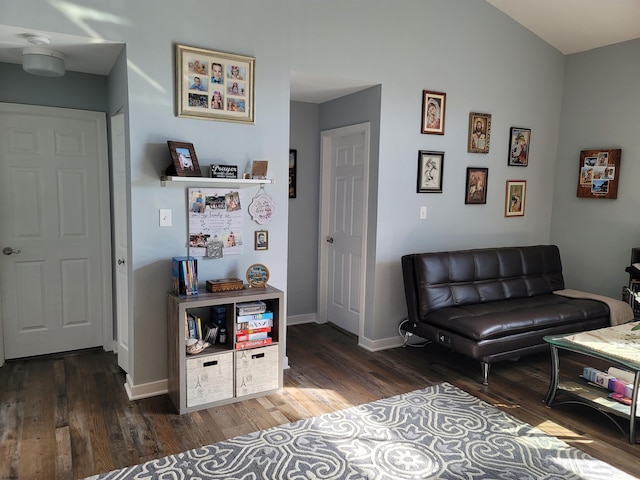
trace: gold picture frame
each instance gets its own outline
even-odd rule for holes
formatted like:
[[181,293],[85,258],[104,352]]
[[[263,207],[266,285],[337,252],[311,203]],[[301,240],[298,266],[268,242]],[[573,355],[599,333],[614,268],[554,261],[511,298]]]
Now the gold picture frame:
[[491,125],[491,114],[477,113],[471,112],[469,116],[468,147],[468,152],[473,153],[489,153]]
[[178,117],[246,123],[254,123],[255,57],[220,52],[177,44],[176,49],[176,113]]

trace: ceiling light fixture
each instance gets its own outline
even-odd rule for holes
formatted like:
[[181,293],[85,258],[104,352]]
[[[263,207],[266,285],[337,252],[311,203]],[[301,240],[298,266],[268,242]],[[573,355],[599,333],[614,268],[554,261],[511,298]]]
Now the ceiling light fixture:
[[[65,65],[64,61],[65,57],[63,53],[44,47],[24,47],[22,55],[22,65],[25,72],[40,76],[55,77],[63,76],[65,73]],[[31,43],[35,43],[29,37],[28,39]]]

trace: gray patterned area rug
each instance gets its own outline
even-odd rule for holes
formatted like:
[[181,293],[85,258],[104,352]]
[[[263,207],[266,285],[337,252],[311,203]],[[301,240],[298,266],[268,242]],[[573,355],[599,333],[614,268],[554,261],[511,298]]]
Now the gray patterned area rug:
[[390,479],[501,479],[510,480],[545,479],[629,479],[634,478],[509,415],[448,383],[438,385],[366,404],[246,435],[90,478],[128,480],[156,479],[295,480],[342,479],[357,480]]

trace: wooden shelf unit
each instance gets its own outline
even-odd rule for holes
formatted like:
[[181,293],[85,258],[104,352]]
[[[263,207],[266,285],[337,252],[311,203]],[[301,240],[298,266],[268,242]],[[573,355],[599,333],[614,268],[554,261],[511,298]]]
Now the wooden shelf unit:
[[[196,296],[186,297],[168,293],[168,389],[170,398],[180,414],[191,412],[273,393],[283,389],[283,354],[280,341],[284,339],[283,304],[283,292],[273,287],[249,288],[245,286],[244,290],[216,293],[202,293]],[[256,348],[237,350],[235,331],[237,303],[261,300],[267,304],[267,310],[273,312],[273,326],[270,334],[274,343]],[[186,354],[185,321],[188,313],[196,314],[206,321],[211,321],[211,307],[226,306],[227,341],[225,345],[216,344],[195,355]]]

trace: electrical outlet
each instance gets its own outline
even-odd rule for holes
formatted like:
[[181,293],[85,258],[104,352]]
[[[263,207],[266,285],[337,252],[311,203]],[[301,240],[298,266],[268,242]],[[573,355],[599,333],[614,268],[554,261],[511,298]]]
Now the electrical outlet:
[[419,219],[421,220],[425,220],[427,217],[427,206],[421,206],[420,208],[419,215]]

